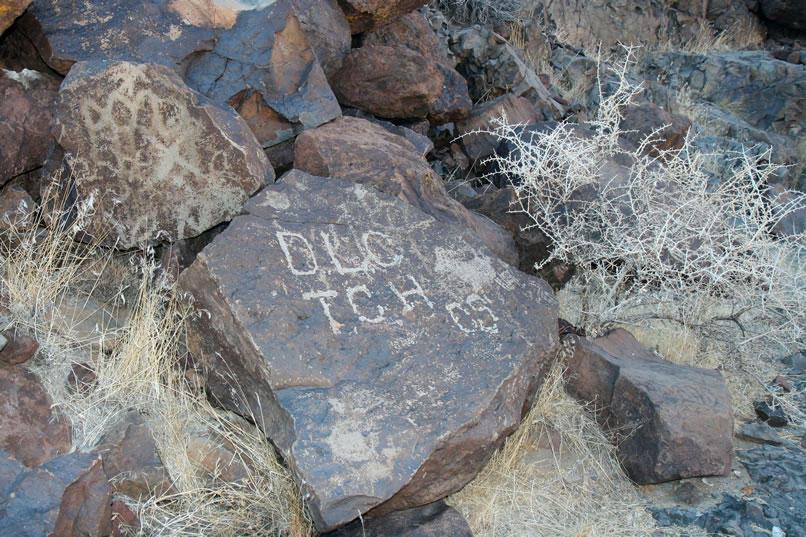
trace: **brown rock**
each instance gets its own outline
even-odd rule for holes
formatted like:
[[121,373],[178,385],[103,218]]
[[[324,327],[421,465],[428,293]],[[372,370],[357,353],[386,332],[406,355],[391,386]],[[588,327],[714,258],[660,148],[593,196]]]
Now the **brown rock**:
[[801,0],[759,0],[761,10],[765,17],[785,26],[798,30],[806,30],[806,11]]
[[527,99],[510,94],[506,94],[494,99],[474,106],[468,118],[456,124],[457,131],[462,137],[462,142],[468,156],[471,160],[478,160],[493,154],[500,143],[499,139],[492,134],[473,131],[490,131],[495,129],[495,121],[504,118],[508,124],[534,124],[543,120],[542,116]]
[[774,225],[772,229],[774,233],[783,236],[791,236],[806,231],[806,199],[802,193],[786,189],[783,184],[771,184],[769,187],[769,196],[774,214]]
[[173,72],[163,66],[122,62],[81,62],[72,68],[60,91],[56,115],[56,138],[65,151],[62,177],[72,176],[79,200],[96,195],[95,212],[86,231],[120,248],[129,248],[156,240],[177,240],[195,236],[236,215],[247,197],[273,178],[273,172],[259,144],[243,120],[232,111],[217,106],[203,96],[187,88]]
[[467,522],[459,511],[442,501],[438,501],[421,507],[390,513],[382,517],[363,520],[357,520],[335,531],[324,535],[323,537],[467,537],[473,537]]
[[557,342],[556,301],[546,284],[501,262],[473,234],[445,224],[396,199],[359,184],[328,178],[319,178],[294,170],[259,193],[180,277],[179,284],[208,315],[193,316],[187,337],[212,397],[262,426],[299,480],[318,530],[327,532],[371,510],[373,516],[430,503],[462,487],[475,475],[506,435],[515,429]]
[[673,150],[678,150],[682,148],[688,131],[691,125],[691,120],[683,115],[669,113],[653,103],[648,103],[637,106],[629,107],[622,112],[622,119],[619,126],[625,133],[625,138],[637,148],[645,138],[650,137],[650,142],[646,148],[646,153],[652,156],[658,156],[658,151]]
[[387,194],[396,196],[441,221],[468,227],[478,234],[488,247],[508,263],[517,264],[517,254],[511,237],[487,218],[469,211],[449,196],[441,180],[407,140],[365,120],[349,117],[345,117],[326,125],[309,131],[298,137],[295,146],[295,167],[313,175],[338,178],[369,185]]
[[[148,3],[146,8],[140,3],[121,0],[36,0],[29,9],[41,25],[41,37],[34,29],[29,37],[51,68],[65,75],[74,62],[99,60],[162,64],[175,71],[188,85],[220,106],[232,102],[235,107],[254,93],[279,116],[293,125],[296,132],[330,121],[341,114],[322,69],[289,0],[255,0],[248,2],[157,0]],[[283,124],[278,132],[270,130],[274,120],[273,116],[268,124],[255,129],[262,134],[258,141],[266,147],[282,139]],[[262,116],[252,116],[250,125],[255,126]]]
[[108,431],[101,440],[98,450],[103,459],[104,469],[114,492],[133,499],[144,498],[154,494],[161,495],[173,490],[169,475],[162,464],[151,431],[138,412],[132,411]]
[[426,117],[443,91],[443,77],[430,61],[418,53],[402,46],[370,46],[353,50],[345,59],[343,67],[331,79],[333,90],[341,104],[357,108],[381,117],[388,118]]
[[328,78],[341,68],[344,58],[351,51],[351,35],[349,22],[338,4],[337,0],[291,0],[297,17],[310,43],[325,74]]
[[107,536],[112,533],[111,512],[111,499],[112,491],[105,475],[101,458],[97,457],[91,466],[85,470],[77,479],[65,488],[53,532],[51,537],[60,537]]
[[349,22],[352,34],[363,33],[391,23],[401,16],[425,5],[428,0],[338,0]]
[[32,357],[39,348],[39,343],[30,336],[21,334],[17,334],[15,330],[6,330],[1,333],[7,339],[7,343],[0,351],[0,362],[10,365],[15,365],[23,363]]
[[435,64],[438,71],[443,75],[443,89],[438,99],[431,107],[428,118],[432,125],[438,125],[463,120],[469,115],[473,105],[469,95],[467,82],[457,71],[441,64]]
[[135,513],[131,511],[127,504],[120,500],[116,500],[111,504],[112,520],[112,528],[114,537],[127,537],[138,530],[140,527],[140,523]]
[[71,371],[66,380],[66,388],[70,394],[86,394],[93,390],[97,382],[97,376],[95,372],[89,365],[85,364],[74,363],[71,367]]
[[5,450],[27,467],[35,467],[69,451],[71,447],[71,429],[69,423],[52,412],[50,400],[35,374],[20,366],[0,368],[0,442],[0,449]]
[[786,393],[790,393],[793,389],[793,385],[791,381],[786,377],[782,375],[778,375],[772,380],[772,384],[782,389]]
[[2,0],[0,3],[0,35],[14,22],[14,20],[22,14],[31,2],[33,0]]
[[21,187],[12,185],[4,189],[0,195],[0,231],[8,231],[13,229],[18,232],[28,230],[33,224],[33,217],[37,208],[36,204],[28,193]]
[[0,131],[0,185],[12,178],[40,166],[45,162],[49,148],[53,140],[50,130],[52,119],[51,107],[56,98],[60,81],[52,77],[28,69],[18,72],[0,69],[0,123],[3,127]]
[[805,432],[801,439],[800,444],[801,447],[805,449],[806,449],[806,434]]
[[243,463],[241,458],[236,455],[234,451],[210,438],[199,434],[193,434],[187,440],[187,453],[190,460],[210,477],[228,483],[236,483],[245,481],[249,476],[249,470]]
[[623,329],[617,329],[604,336],[590,340],[568,335],[574,343],[574,356],[569,360],[566,390],[585,403],[594,403],[602,410],[598,416],[601,423],[627,436],[618,446],[618,456],[631,479],[640,484],[658,483],[683,478],[713,475],[725,475],[729,472],[733,445],[733,414],[729,393],[719,371],[677,365],[654,356]]

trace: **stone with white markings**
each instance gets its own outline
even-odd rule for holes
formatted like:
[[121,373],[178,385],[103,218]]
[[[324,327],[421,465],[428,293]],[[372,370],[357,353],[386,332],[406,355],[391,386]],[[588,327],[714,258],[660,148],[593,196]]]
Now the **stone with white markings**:
[[55,132],[57,140],[66,153],[61,178],[72,177],[80,200],[95,196],[94,214],[87,231],[123,248],[162,239],[175,240],[193,237],[236,215],[249,195],[274,178],[273,171],[260,145],[247,125],[232,109],[220,107],[186,86],[175,73],[162,65],[94,61],[76,63],[62,85],[57,103]]
[[228,228],[200,253],[195,262],[180,277],[180,287],[194,296],[197,312],[189,326],[189,346],[207,377],[209,391],[222,405],[254,418],[280,450],[300,482],[318,529],[323,532],[349,522],[361,513],[380,514],[430,503],[461,488],[473,477],[508,434],[516,428],[556,344],[557,303],[545,281],[525,275],[495,257],[473,233],[439,221],[404,202],[360,184],[313,176],[294,170],[250,200]]

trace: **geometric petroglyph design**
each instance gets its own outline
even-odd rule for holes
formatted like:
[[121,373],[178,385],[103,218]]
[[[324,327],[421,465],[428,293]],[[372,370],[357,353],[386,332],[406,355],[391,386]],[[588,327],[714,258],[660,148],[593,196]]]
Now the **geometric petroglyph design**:
[[74,67],[61,90],[57,114],[58,139],[68,156],[80,196],[96,190],[101,199],[93,226],[112,226],[121,246],[129,247],[153,239],[180,239],[194,236],[235,215],[248,197],[264,183],[271,172],[266,157],[246,125],[233,111],[219,108],[191,90],[167,67],[147,64],[87,62]]

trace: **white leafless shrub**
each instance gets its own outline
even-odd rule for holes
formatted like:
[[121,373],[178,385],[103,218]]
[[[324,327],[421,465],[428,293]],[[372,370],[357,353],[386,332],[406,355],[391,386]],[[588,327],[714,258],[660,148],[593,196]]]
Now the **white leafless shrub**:
[[512,22],[520,22],[531,4],[530,0],[433,0],[432,4],[456,21],[463,23],[477,23],[485,25],[493,25],[497,23]]
[[[601,95],[599,112],[590,125],[595,133],[589,137],[574,135],[570,124],[561,123],[556,129],[524,136],[520,127],[500,121],[494,133],[516,149],[507,156],[496,155],[490,158],[512,180],[520,201],[520,207],[553,242],[553,251],[544,263],[559,260],[579,267],[573,284],[584,297],[578,321],[594,332],[613,323],[642,324],[653,319],[671,320],[710,336],[731,340],[739,347],[753,343],[776,344],[775,353],[802,347],[806,325],[806,233],[777,236],[771,231],[781,220],[806,203],[806,194],[794,192],[786,207],[770,204],[767,182],[777,167],[769,163],[768,154],[753,157],[747,152],[735,155],[735,166],[731,174],[716,181],[701,168],[705,155],[695,153],[688,139],[680,151],[662,151],[654,159],[641,153],[653,136],[646,138],[636,152],[619,145],[621,111],[642,90],[626,81],[633,50],[628,48],[626,60],[614,71],[621,83],[611,96]],[[614,161],[631,163],[622,174],[610,173]]]

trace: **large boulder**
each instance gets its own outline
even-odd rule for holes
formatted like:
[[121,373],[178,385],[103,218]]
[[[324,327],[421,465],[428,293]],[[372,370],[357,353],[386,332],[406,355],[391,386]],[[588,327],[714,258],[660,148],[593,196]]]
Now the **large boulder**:
[[510,125],[520,124],[529,125],[540,122],[545,118],[527,99],[508,93],[492,100],[477,104],[466,119],[457,123],[457,130],[460,135],[468,157],[472,160],[479,160],[494,154],[501,140],[491,132],[496,129],[499,121],[504,121]]
[[161,239],[175,240],[193,237],[234,216],[251,194],[274,178],[272,170],[257,140],[242,119],[230,109],[221,107],[186,86],[174,72],[162,65],[96,61],[79,63],[72,68],[60,91],[55,117],[55,137],[65,152],[62,171],[62,182],[71,177],[79,198],[96,197],[94,212],[87,231],[123,248]]
[[426,117],[442,93],[444,80],[442,75],[433,63],[417,52],[402,46],[375,45],[363,47],[354,50],[346,57],[342,69],[331,78],[333,89],[341,104],[360,109],[380,117],[391,118]]
[[0,185],[14,177],[38,167],[44,163],[53,140],[51,135],[52,107],[58,93],[60,81],[54,77],[26,69],[19,72],[0,69],[0,123],[3,127],[0,131]]
[[[340,109],[329,87],[320,65],[289,0],[254,0],[249,2],[156,0],[145,4],[123,0],[37,0],[28,8],[35,20],[25,28],[41,55],[51,68],[64,75],[76,61],[106,60],[164,64],[174,70],[193,88],[219,104],[229,103],[237,110],[247,102],[247,113],[255,111],[249,99],[253,94],[273,111],[260,130],[260,142],[266,147],[279,143],[300,131],[327,122],[340,115]],[[251,116],[252,123],[263,123],[260,116]]]
[[369,185],[387,194],[396,196],[441,221],[468,227],[474,231],[494,253],[512,265],[517,265],[517,255],[512,238],[502,229],[486,217],[469,211],[448,195],[441,179],[430,167],[425,159],[409,141],[366,120],[350,117],[344,117],[327,125],[308,131],[296,139],[295,147],[295,167],[312,175],[338,178]]
[[299,482],[319,531],[331,530],[367,512],[374,516],[429,503],[464,487],[518,423],[534,393],[556,343],[557,304],[548,285],[499,261],[473,234],[442,223],[405,203],[360,184],[293,171],[251,199],[243,210],[179,277],[179,287],[193,296],[198,314],[191,317],[188,336],[191,351],[206,376],[209,394],[226,407],[253,418],[277,446]]
[[35,374],[20,366],[0,367],[0,433],[0,448],[27,467],[35,467],[69,451],[71,447],[71,428],[69,422],[52,411],[50,399]]
[[601,410],[597,416],[601,423],[625,436],[618,446],[618,456],[631,479],[640,484],[656,483],[698,476],[725,475],[729,472],[733,446],[733,414],[730,395],[719,371],[677,365],[657,357],[640,344],[626,330],[617,329],[605,335],[591,340],[572,335],[568,337],[573,344],[573,355],[568,362],[568,377],[566,388],[572,395],[584,402],[593,404]]
[[338,0],[350,24],[351,32],[355,34],[366,32],[388,24],[405,14],[425,5],[428,0]]
[[761,11],[765,17],[779,24],[801,31],[806,30],[806,11],[803,4],[800,0],[759,0]]
[[472,105],[466,80],[454,68],[454,63],[448,59],[447,54],[425,17],[418,11],[413,11],[390,24],[364,35],[361,46],[385,45],[390,46],[402,46],[417,52],[430,61],[443,77],[443,88],[436,102],[431,105],[428,118],[432,125],[457,121],[465,118],[469,113]]

